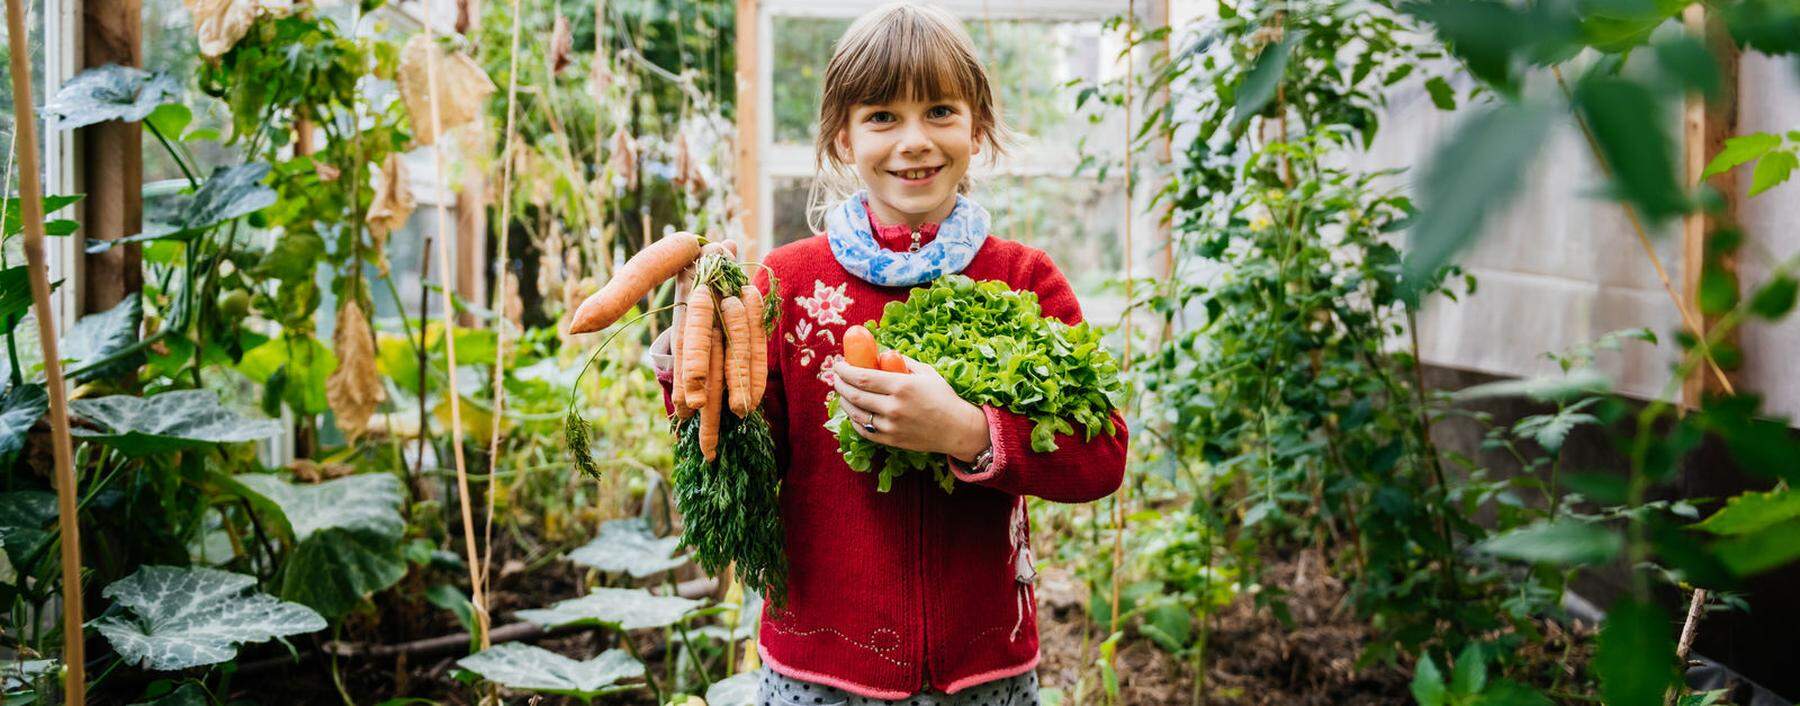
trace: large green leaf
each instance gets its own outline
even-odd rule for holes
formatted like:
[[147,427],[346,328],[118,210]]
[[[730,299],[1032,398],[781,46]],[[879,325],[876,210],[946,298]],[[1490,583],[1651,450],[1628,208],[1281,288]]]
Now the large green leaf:
[[40,660],[0,660],[0,692],[8,695],[32,693],[39,678],[49,674],[56,670],[58,661],[50,659]]
[[172,692],[154,699],[133,704],[130,706],[211,706],[205,690],[198,684],[194,682],[186,682]]
[[59,345],[61,358],[72,361],[71,369],[81,371],[72,377],[78,382],[117,377],[130,373],[143,364],[145,356],[140,352],[92,369],[82,369],[137,342],[142,315],[141,301],[138,293],[133,292],[107,311],[91,314],[80,318],[62,339]]
[[707,706],[756,706],[759,686],[759,675],[754,672],[744,672],[713,683],[704,696]]
[[119,395],[71,401],[71,414],[95,425],[98,429],[72,428],[71,434],[112,446],[129,455],[139,456],[222,443],[239,443],[275,436],[282,427],[276,420],[246,418],[224,408],[214,392],[207,390],[177,390],[146,397]]
[[575,563],[607,572],[626,572],[635,578],[642,578],[660,572],[675,569],[687,563],[689,557],[674,555],[681,541],[679,536],[656,538],[642,517],[608,521],[602,525],[599,535],[593,541],[571,552],[568,557]]
[[1618,533],[1599,525],[1571,520],[1553,521],[1543,521],[1511,530],[1493,537],[1482,543],[1479,548],[1495,555],[1537,563],[1549,563],[1562,565],[1606,563],[1623,549],[1623,540]]
[[1465,120],[1445,143],[1437,147],[1418,185],[1423,206],[1410,231],[1405,269],[1409,292],[1423,292],[1426,280],[1473,241],[1489,212],[1506,204],[1516,191],[1523,174],[1545,142],[1550,124],[1550,113],[1539,105],[1503,103]]
[[559,602],[546,609],[519,610],[515,613],[519,618],[550,627],[577,624],[596,624],[619,630],[666,627],[677,623],[688,613],[700,606],[703,602],[674,596],[657,596],[641,589],[602,588],[595,589],[588,595]]
[[[17,199],[0,197],[0,209],[5,211],[3,224],[4,234],[8,237],[22,233],[24,229],[21,204]],[[83,199],[83,195],[49,195],[43,197],[44,214],[52,214]],[[45,221],[45,235],[60,236],[72,234],[80,227],[78,221],[67,219],[53,219]]]
[[33,302],[30,290],[28,267],[21,265],[0,269],[0,321],[19,316],[30,310]]
[[1238,87],[1231,120],[1232,131],[1235,132],[1247,124],[1251,117],[1260,112],[1275,95],[1278,86],[1282,80],[1292,47],[1304,37],[1304,32],[1292,31],[1286,33],[1282,40],[1265,46],[1259,54]]
[[1668,616],[1655,606],[1626,599],[1612,605],[1602,626],[1594,659],[1594,667],[1600,681],[1603,700],[1609,706],[1661,706],[1664,695],[1677,678],[1674,661],[1675,645]]
[[1734,573],[1744,576],[1749,576],[1784,566],[1800,559],[1800,541],[1796,541],[1796,537],[1800,537],[1800,517],[1730,536],[1714,544],[1712,549],[1720,561]]
[[1726,171],[1741,164],[1757,159],[1781,144],[1781,138],[1776,135],[1768,133],[1751,133],[1726,139],[1724,147],[1705,168],[1700,176],[1701,179],[1706,179]]
[[277,193],[263,181],[271,169],[267,163],[253,162],[245,164],[217,169],[186,202],[174,222],[157,224],[141,233],[113,240],[92,240],[87,252],[96,253],[120,244],[189,236],[237,218],[250,215],[277,202]]
[[350,612],[367,596],[391,586],[406,574],[406,564],[400,544],[405,526],[399,509],[405,498],[399,480],[386,473],[371,473],[345,477],[313,485],[294,484],[269,474],[236,475],[235,481],[278,508],[295,541],[295,547],[283,569],[280,596],[308,605],[333,618]]
[[31,567],[22,563],[47,550],[56,532],[52,526],[58,518],[56,494],[43,491],[25,490],[0,493],[0,541],[15,571],[30,571]]
[[40,384],[26,383],[10,388],[0,400],[0,467],[7,467],[18,452],[24,448],[30,430],[48,410],[47,392]]
[[1742,535],[1760,531],[1772,526],[1800,518],[1800,491],[1789,489],[1776,491],[1747,493],[1731,498],[1725,507],[1695,526],[1701,529],[1720,536]]
[[173,76],[159,72],[153,73],[135,68],[116,65],[107,65],[86,70],[71,78],[44,107],[46,111],[59,117],[58,127],[72,129],[110,120],[133,122],[142,120],[159,105],[179,101],[182,83]]
[[1574,96],[1577,105],[1610,169],[1620,196],[1631,202],[1652,227],[1667,218],[1687,211],[1690,203],[1677,177],[1672,143],[1660,119],[1662,109],[1654,94],[1641,83],[1606,76],[1588,76],[1577,85]]
[[127,614],[106,615],[92,623],[125,661],[153,670],[174,670],[219,663],[235,658],[238,645],[322,630],[328,623],[312,609],[249,590],[257,583],[254,577],[201,567],[144,566],[129,576],[106,587],[102,595],[116,602]]
[[326,382],[339,363],[333,351],[310,333],[289,332],[267,341],[247,351],[236,368],[255,383],[267,385],[278,373],[283,383],[279,391],[280,398],[297,411],[308,414],[318,414],[327,411],[329,407],[326,397]]
[[575,696],[584,699],[633,688],[639,685],[620,685],[621,680],[639,678],[645,675],[644,665],[621,649],[609,650],[590,660],[578,661],[538,647],[519,643],[504,643],[458,660],[457,665],[505,687],[545,693]]

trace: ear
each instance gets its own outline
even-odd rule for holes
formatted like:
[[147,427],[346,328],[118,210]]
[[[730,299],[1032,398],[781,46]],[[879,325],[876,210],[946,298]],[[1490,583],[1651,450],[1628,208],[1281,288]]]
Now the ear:
[[847,128],[840,128],[833,140],[833,145],[837,156],[840,161],[849,162],[853,159],[850,140]]
[[981,128],[976,127],[972,129],[971,156],[977,156],[981,154],[984,140],[984,133]]

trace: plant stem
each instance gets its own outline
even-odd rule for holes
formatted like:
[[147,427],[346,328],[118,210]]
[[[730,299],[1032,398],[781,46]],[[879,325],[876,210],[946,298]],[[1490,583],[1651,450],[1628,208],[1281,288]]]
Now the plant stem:
[[200,185],[193,172],[181,155],[162,132],[151,122],[147,120],[142,123],[158,140],[176,164],[191,187],[198,189]]

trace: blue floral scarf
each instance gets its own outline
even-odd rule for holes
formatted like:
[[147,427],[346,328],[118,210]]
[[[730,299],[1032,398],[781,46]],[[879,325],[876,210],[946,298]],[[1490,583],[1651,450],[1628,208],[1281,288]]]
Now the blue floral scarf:
[[941,275],[960,272],[973,260],[988,235],[990,221],[988,212],[979,205],[959,194],[952,211],[939,227],[934,240],[913,252],[898,252],[883,248],[874,236],[866,206],[866,191],[860,191],[828,210],[825,221],[829,245],[836,260],[851,274],[872,284],[891,287],[910,287],[932,281]]

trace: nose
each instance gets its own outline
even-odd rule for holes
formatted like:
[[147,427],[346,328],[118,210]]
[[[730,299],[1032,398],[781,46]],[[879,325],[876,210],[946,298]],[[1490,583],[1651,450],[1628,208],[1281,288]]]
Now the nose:
[[897,147],[903,155],[911,157],[925,154],[930,152],[934,145],[927,134],[921,121],[915,120],[907,120],[902,128]]

